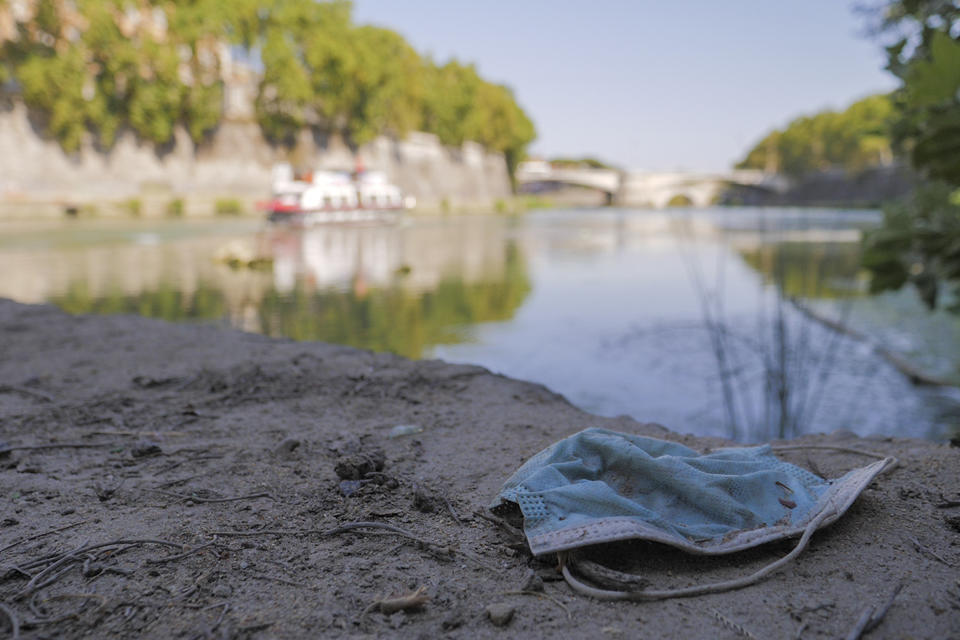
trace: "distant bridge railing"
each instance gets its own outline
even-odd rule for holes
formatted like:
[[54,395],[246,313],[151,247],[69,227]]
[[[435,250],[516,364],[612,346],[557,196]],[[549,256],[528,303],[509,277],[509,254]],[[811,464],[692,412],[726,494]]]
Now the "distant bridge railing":
[[707,206],[713,203],[732,186],[738,186],[780,193],[790,187],[789,180],[783,176],[758,170],[736,170],[724,173],[668,172],[623,172],[613,169],[581,167],[554,167],[543,161],[527,161],[517,167],[516,177],[518,184],[553,183],[592,188],[606,193],[611,202],[625,205],[662,207],[679,198],[695,206]]

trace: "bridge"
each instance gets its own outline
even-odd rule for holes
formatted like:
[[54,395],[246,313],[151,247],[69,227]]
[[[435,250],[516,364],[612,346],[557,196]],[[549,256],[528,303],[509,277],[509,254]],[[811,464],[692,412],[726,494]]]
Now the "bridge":
[[520,187],[548,184],[577,186],[597,190],[606,194],[608,203],[626,206],[639,206],[661,208],[676,204],[697,207],[705,207],[715,203],[733,189],[781,193],[789,187],[789,181],[783,176],[756,170],[736,170],[724,173],[660,172],[623,172],[613,169],[604,169],[584,167],[554,167],[543,161],[520,162],[515,176]]

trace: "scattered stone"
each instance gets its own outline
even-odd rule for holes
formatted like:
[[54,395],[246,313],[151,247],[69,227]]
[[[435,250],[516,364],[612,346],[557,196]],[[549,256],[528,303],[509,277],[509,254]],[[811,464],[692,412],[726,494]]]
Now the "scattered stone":
[[274,453],[282,458],[289,459],[296,456],[296,450],[301,446],[302,442],[296,438],[287,438],[280,443],[274,450]]
[[521,589],[522,591],[533,592],[544,592],[544,580],[532,569],[528,571],[528,573]]
[[131,455],[135,458],[139,458],[155,456],[162,454],[162,450],[159,444],[155,442],[145,440],[136,443],[131,450]]
[[154,378],[147,376],[139,375],[132,378],[132,383],[136,386],[143,389],[148,389],[166,386],[173,384],[180,381],[180,379],[174,377],[160,378]]
[[378,449],[368,449],[354,454],[344,455],[337,459],[334,470],[340,479],[347,480],[362,480],[368,473],[382,471],[385,465],[386,460],[384,452]]
[[956,532],[960,533],[960,515],[956,515],[954,516],[949,516],[945,518],[946,524]]
[[410,435],[422,432],[424,430],[422,426],[417,424],[400,424],[391,428],[388,434],[388,438],[395,438],[407,435]]
[[212,589],[211,594],[215,597],[222,598],[226,598],[231,596],[233,592],[231,587],[226,584],[218,584]]
[[416,485],[413,490],[412,503],[414,508],[423,513],[434,513],[440,510],[443,505],[442,501],[436,496],[423,489]]
[[515,612],[515,607],[506,603],[497,603],[489,605],[486,609],[486,613],[491,622],[496,626],[502,627],[509,624]]
[[[115,494],[122,484],[122,482],[111,485],[106,485],[97,480],[94,486],[95,493],[101,502],[105,502],[111,499]],[[112,480],[114,476],[110,476],[109,479]]]
[[11,517],[5,517],[0,523],[0,527],[5,527],[14,526],[19,524],[19,520]]

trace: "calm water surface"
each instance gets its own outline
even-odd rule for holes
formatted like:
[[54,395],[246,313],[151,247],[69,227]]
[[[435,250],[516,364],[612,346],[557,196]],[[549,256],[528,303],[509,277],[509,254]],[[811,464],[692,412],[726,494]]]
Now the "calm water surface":
[[[928,314],[910,291],[870,297],[858,267],[860,232],[879,221],[875,212],[732,209],[663,212],[605,209],[537,212],[516,218],[495,216],[415,218],[384,226],[331,226],[302,231],[269,227],[258,221],[70,221],[0,226],[0,295],[25,302],[50,302],[77,313],[135,313],[178,321],[213,321],[275,336],[336,342],[398,354],[480,364],[500,373],[543,383],[590,412],[659,422],[677,431],[758,440],[845,428],[861,434],[888,434],[942,439],[958,432],[960,398],[953,388],[916,388],[873,349],[880,342],[931,375],[954,380],[960,360],[960,323],[949,314]],[[867,340],[841,336],[799,309],[853,325]],[[228,266],[256,258],[262,263],[255,269]]]

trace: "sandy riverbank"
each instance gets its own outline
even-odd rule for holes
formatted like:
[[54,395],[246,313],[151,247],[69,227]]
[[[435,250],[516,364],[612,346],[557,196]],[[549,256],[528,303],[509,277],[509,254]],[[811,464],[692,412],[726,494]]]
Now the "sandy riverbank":
[[[914,440],[862,440],[846,434],[806,437],[803,442],[858,446],[900,458],[900,468],[874,482],[840,521],[817,534],[799,560],[758,585],[725,594],[653,603],[602,603],[572,593],[548,561],[534,561],[500,528],[473,514],[495,497],[502,483],[526,458],[556,440],[591,425],[677,440],[698,449],[720,441],[676,435],[656,425],[589,416],[541,386],[494,375],[481,368],[379,355],[338,346],[280,340],[209,327],[174,325],[136,317],[70,317],[50,307],[0,303],[0,436],[11,449],[0,458],[0,601],[17,614],[22,637],[109,638],[487,637],[736,638],[735,623],[758,638],[792,638],[804,624],[803,638],[845,637],[868,605],[881,604],[899,581],[904,587],[871,638],[945,638],[960,635],[960,507],[937,506],[960,500],[960,448]],[[625,545],[616,551],[623,568],[644,572],[655,586],[677,586],[743,575],[784,554],[791,544],[779,544],[725,558],[701,559],[647,544]],[[64,562],[38,578],[44,555],[122,539],[157,539],[183,545],[173,549],[151,543],[89,551],[90,562]],[[790,454],[789,460],[832,477],[866,462],[854,455],[814,451]],[[395,525],[435,544],[425,547],[395,535],[317,534],[355,520]],[[429,601],[416,613],[362,613],[372,602],[423,587]],[[531,569],[546,580],[544,596],[518,595]],[[494,626],[484,611],[491,603],[515,610],[507,626]],[[340,475],[382,464],[364,483],[342,484]],[[417,425],[421,432],[390,438],[396,425]],[[285,531],[281,534],[221,535],[257,529]],[[20,447],[50,444],[79,446],[25,449]]]

